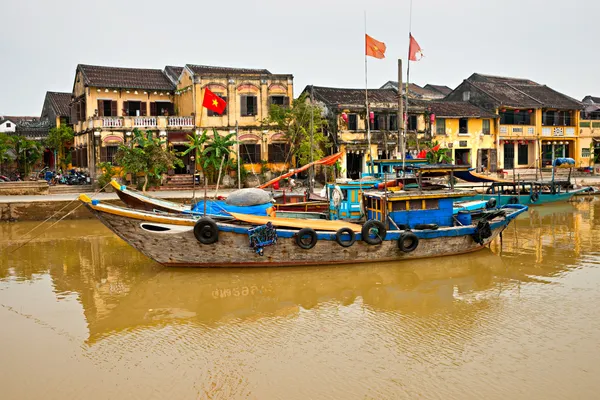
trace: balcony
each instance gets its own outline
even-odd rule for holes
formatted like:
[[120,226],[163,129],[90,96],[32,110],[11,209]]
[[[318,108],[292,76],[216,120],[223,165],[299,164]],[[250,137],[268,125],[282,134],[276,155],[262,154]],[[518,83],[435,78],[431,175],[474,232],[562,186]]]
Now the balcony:
[[194,124],[193,117],[189,116],[170,116],[168,117],[167,118],[167,126],[170,127],[190,127],[194,126]]
[[500,125],[499,132],[500,136],[504,136],[511,137],[509,136],[518,137],[522,137],[526,136],[528,137],[532,136],[536,136],[536,130],[535,126],[527,125]]
[[575,126],[542,126],[542,132],[541,137],[575,137]]
[[127,118],[132,118],[133,120],[133,127],[136,128],[155,128],[157,125],[157,118],[155,117],[124,117]]
[[[98,119],[101,124],[100,127],[105,128],[119,128],[123,127],[123,119],[119,117],[102,117]],[[96,127],[96,123],[94,123],[95,128]]]

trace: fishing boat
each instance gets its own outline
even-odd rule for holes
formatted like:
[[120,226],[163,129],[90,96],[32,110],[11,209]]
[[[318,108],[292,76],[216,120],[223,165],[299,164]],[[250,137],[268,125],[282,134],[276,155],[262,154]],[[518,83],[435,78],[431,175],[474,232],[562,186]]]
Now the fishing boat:
[[514,204],[539,205],[570,200],[574,196],[592,191],[591,187],[575,189],[571,189],[570,174],[566,181],[560,181],[555,179],[555,172],[556,168],[572,168],[576,162],[571,158],[558,158],[553,161],[552,178],[550,181],[533,181],[529,182],[517,181],[509,182],[511,181],[493,182],[479,198],[483,200],[495,199],[498,205]]
[[107,227],[132,246],[150,258],[166,266],[209,267],[244,267],[333,264],[404,260],[453,255],[479,250],[488,244],[505,229],[512,220],[528,208],[522,205],[510,205],[499,209],[466,211],[458,219],[453,212],[453,200],[463,193],[440,190],[424,194],[401,192],[395,193],[375,192],[364,195],[369,220],[362,225],[346,221],[286,218],[230,213],[232,220],[220,220],[183,214],[171,214],[129,209],[101,202],[81,194],[80,199]]

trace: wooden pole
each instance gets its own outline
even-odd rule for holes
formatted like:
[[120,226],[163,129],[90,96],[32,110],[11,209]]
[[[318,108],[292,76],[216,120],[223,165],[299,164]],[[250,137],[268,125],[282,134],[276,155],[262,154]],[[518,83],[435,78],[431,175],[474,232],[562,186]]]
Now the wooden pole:
[[236,121],[236,133],[237,153],[237,169],[238,185],[238,189],[241,189],[241,163],[240,152],[239,131],[239,125],[237,119]]

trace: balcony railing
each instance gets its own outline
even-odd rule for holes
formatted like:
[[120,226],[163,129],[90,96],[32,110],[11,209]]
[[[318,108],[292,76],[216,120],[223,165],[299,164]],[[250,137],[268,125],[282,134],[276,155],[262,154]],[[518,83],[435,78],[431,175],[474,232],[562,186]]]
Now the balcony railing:
[[134,117],[133,122],[133,126],[136,127],[156,127],[157,125],[157,118],[155,117]]
[[123,119],[119,117],[104,117],[101,119],[102,123],[102,127],[111,128],[119,128],[123,126]]
[[536,136],[536,131],[535,126],[523,125],[500,125],[499,130],[500,135],[507,136]]
[[542,127],[542,137],[575,137],[575,127],[571,126],[554,126],[552,127]]
[[184,116],[169,116],[168,119],[167,123],[169,127],[176,126],[181,126],[190,127],[194,125],[193,121],[193,117],[189,116],[190,117]]

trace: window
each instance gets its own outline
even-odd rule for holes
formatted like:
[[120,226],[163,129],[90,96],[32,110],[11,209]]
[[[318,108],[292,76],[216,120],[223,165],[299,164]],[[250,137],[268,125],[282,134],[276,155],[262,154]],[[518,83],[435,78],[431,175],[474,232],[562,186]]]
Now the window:
[[490,130],[490,120],[488,119],[483,119],[482,122],[482,133],[486,135],[490,135],[491,131]]
[[[222,114],[219,114],[209,109],[207,115],[210,116],[218,116],[227,115],[227,104]],[[216,95],[222,99],[227,103],[227,96],[217,93],[215,93]]]
[[273,143],[268,145],[268,162],[275,163],[283,163],[290,160],[290,157],[288,157],[290,148],[289,144],[285,143]]
[[261,148],[260,144],[252,144],[240,143],[240,156],[243,162],[248,164],[249,163],[260,163],[261,159]]
[[358,130],[358,118],[357,114],[348,114],[348,130],[354,131]]
[[531,125],[531,114],[533,113],[533,109],[530,114],[529,110],[506,110],[500,112],[500,124],[519,125]]
[[408,125],[407,130],[414,131],[418,130],[417,129],[417,116],[415,115],[409,115],[408,118]]
[[111,116],[116,117],[117,115],[117,103],[116,101],[108,100],[98,100],[98,116]]
[[466,118],[460,118],[459,121],[459,134],[468,134],[468,119]]
[[589,148],[582,148],[582,157],[585,158],[589,158],[591,156],[591,152]]
[[10,122],[7,122],[6,125],[7,128],[11,128],[11,126],[12,126]]
[[118,150],[118,146],[112,145],[106,145],[108,146],[103,146],[101,147],[100,156],[100,161],[103,162],[110,162],[114,165],[114,157],[116,154]]
[[395,115],[391,114],[390,116],[389,114],[389,129],[392,131],[397,131],[398,129],[398,120],[397,115]]
[[381,130],[386,130],[386,115],[379,113],[374,113],[374,118],[373,123],[371,128],[376,131]]
[[440,119],[436,119],[435,124],[436,122],[436,134],[439,135],[445,135],[446,133],[446,120],[442,118],[438,118]]
[[518,147],[518,164],[521,165],[527,165],[528,163],[528,158],[529,146],[527,145],[519,144]]
[[164,116],[162,115],[170,116],[174,115],[174,104],[170,102],[164,101],[159,101],[155,102],[150,102],[150,115],[153,116]]
[[271,105],[276,105],[280,106],[285,107],[289,106],[289,97],[281,95],[276,95],[274,96],[270,96],[270,101],[269,101]]
[[462,93],[462,95],[463,101],[469,101],[470,99],[470,91],[466,91]]
[[123,101],[123,116],[146,116],[146,103],[138,101]]
[[245,96],[240,96],[241,116],[255,116],[258,112],[258,108],[257,97],[252,95],[243,95]]

